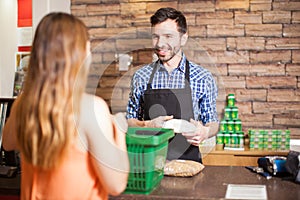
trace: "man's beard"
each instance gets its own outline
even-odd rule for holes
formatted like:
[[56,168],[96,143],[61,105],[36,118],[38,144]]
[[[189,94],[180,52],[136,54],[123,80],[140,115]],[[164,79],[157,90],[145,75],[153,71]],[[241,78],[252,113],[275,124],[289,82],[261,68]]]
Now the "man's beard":
[[[176,56],[180,50],[180,48],[176,49],[177,48],[172,49],[169,45],[165,48],[166,47],[160,48],[156,46],[154,49],[156,54],[161,61],[166,62],[170,61],[173,57],[174,59],[174,56]],[[164,50],[168,50],[165,52],[171,52],[171,54],[169,58],[164,56],[161,56],[159,53],[160,49]]]

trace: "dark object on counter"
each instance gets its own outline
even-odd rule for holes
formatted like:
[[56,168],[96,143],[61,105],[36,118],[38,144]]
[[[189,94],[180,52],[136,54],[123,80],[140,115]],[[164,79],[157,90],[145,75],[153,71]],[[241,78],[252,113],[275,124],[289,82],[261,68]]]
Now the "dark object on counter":
[[288,174],[288,173],[285,167],[286,159],[286,157],[278,156],[266,156],[258,159],[258,166],[262,168],[263,168],[264,171],[269,173],[273,176],[287,176]]
[[20,169],[19,154],[17,151],[7,151],[3,149],[2,142],[2,131],[6,122],[6,121],[10,114],[10,112],[12,105],[16,98],[12,97],[13,98],[0,98],[0,176],[5,177],[10,177],[14,176],[19,169]]
[[0,168],[0,176],[3,177],[9,177],[7,178],[13,177],[17,174],[18,168],[14,166],[7,166],[1,165]]
[[287,161],[286,159],[285,167],[288,173],[290,173],[292,177],[292,180],[298,183],[300,183],[300,152],[294,151],[290,151],[287,156]]

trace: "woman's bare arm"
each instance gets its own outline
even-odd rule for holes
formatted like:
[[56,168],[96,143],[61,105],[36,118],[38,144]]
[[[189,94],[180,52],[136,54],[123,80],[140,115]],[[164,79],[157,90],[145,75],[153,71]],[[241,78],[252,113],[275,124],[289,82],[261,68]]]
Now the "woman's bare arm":
[[93,157],[93,163],[99,178],[110,195],[117,195],[125,190],[127,183],[129,168],[129,163],[126,145],[125,134],[124,130],[122,131],[113,120],[112,116],[105,101],[100,98],[85,95],[83,99],[80,119],[81,119],[86,134],[88,150],[89,150]]

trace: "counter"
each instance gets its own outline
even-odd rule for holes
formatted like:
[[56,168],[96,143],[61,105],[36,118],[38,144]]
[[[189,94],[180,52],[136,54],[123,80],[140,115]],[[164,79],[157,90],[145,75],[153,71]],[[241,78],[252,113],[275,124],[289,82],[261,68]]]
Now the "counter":
[[[290,181],[285,181],[278,177],[274,177],[268,180],[260,175],[251,172],[244,167],[240,166],[206,166],[202,172],[193,177],[188,178],[170,177],[164,177],[160,183],[152,193],[148,195],[142,195],[122,194],[116,197],[110,197],[110,200],[135,200],[142,199],[140,200],[155,199],[168,199],[176,200],[183,199],[187,200],[192,199],[224,199],[225,197],[227,186],[229,184],[251,184],[266,185],[268,200],[290,200],[300,199],[300,185]],[[0,195],[17,195],[19,192],[19,187],[20,181],[19,176],[11,179],[5,178],[0,178]]]
[[142,199],[140,200],[155,199],[170,199],[174,200],[185,199],[185,200],[192,199],[224,199],[225,197],[227,186],[229,184],[251,184],[266,185],[268,199],[270,200],[274,199],[279,200],[290,200],[300,199],[300,185],[293,182],[283,180],[277,177],[273,177],[268,180],[261,176],[250,171],[244,167],[238,166],[206,166],[202,172],[195,176],[190,178],[164,177],[160,184],[150,195],[139,195],[125,194],[115,197],[110,197],[110,200],[135,200]]

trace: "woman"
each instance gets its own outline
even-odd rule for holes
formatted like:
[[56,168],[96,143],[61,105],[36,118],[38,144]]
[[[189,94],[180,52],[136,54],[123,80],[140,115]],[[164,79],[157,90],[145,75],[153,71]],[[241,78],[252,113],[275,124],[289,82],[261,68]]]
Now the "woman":
[[[109,195],[118,195],[126,188],[129,166],[125,137],[127,123],[117,123],[116,116],[111,115],[105,101],[97,97],[84,93],[89,64],[90,45],[86,27],[80,20],[71,15],[63,13],[50,13],[42,19],[37,28],[33,42],[28,72],[24,89],[14,104],[3,133],[3,145],[6,150],[20,150],[22,175],[21,184],[21,199],[107,199]],[[124,120],[119,114],[117,118]]]

